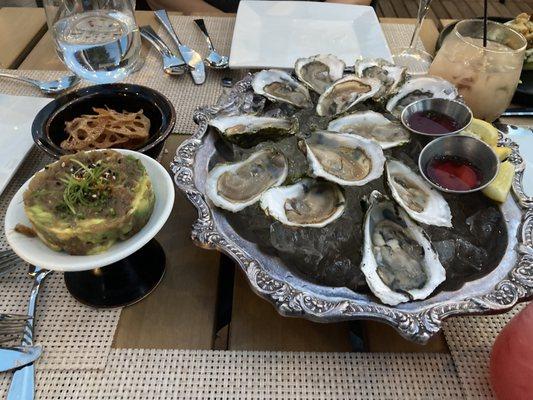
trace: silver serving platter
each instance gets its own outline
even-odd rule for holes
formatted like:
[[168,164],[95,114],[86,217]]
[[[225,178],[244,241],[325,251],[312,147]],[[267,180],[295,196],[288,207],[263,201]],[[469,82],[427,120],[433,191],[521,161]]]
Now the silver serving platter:
[[[533,198],[525,195],[522,184],[523,173],[525,165],[519,153],[517,145],[504,135],[500,135],[500,143],[513,149],[510,160],[516,167],[516,175],[513,185],[514,196],[510,196],[501,207],[509,237],[505,254],[500,263],[492,272],[477,280],[466,283],[458,290],[451,292],[441,292],[425,300],[406,303],[393,307],[378,302],[369,296],[357,293],[347,288],[322,286],[306,281],[286,270],[278,258],[263,253],[256,244],[243,239],[232,227],[221,212],[206,201],[204,186],[210,160],[216,156],[215,135],[208,128],[208,121],[223,109],[231,106],[232,98],[250,89],[251,77],[248,76],[234,86],[221,105],[198,108],[193,117],[199,128],[195,134],[178,148],[171,167],[176,185],[182,190],[198,211],[198,218],[192,228],[192,240],[202,248],[218,250],[230,256],[240,265],[252,288],[258,295],[271,302],[281,315],[302,317],[319,322],[332,322],[357,319],[371,319],[387,323],[393,327],[405,338],[423,344],[440,330],[444,319],[454,315],[481,314],[505,312],[519,302],[533,296]],[[501,130],[522,128],[502,125]]]

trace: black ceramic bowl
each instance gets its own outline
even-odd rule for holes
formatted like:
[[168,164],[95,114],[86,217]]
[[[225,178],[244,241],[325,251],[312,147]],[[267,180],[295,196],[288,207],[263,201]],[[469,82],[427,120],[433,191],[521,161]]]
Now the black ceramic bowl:
[[176,117],[175,110],[170,101],[160,93],[148,87],[131,84],[103,84],[80,89],[65,94],[53,100],[39,111],[32,124],[32,133],[34,141],[38,147],[54,158],[58,158],[69,152],[61,148],[60,144],[67,136],[64,123],[84,114],[94,114],[93,107],[108,107],[117,111],[137,112],[142,109],[145,116],[149,117],[151,123],[148,141],[136,150],[153,158],[157,158],[163,147],[165,140],[171,132],[175,124]]

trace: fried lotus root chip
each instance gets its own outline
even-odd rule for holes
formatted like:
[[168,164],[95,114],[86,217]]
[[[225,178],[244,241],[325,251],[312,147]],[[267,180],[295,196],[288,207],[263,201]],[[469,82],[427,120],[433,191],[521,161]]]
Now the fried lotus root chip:
[[91,116],[87,116],[75,118],[74,120],[67,122],[65,129],[69,137],[60,144],[61,148],[68,150],[76,151],[89,148],[95,148],[91,146],[98,136],[100,136],[104,131],[107,122],[97,117],[93,115]]
[[134,113],[124,112],[120,113],[108,108],[92,108],[96,115],[84,115],[66,123],[65,129],[69,137],[61,143],[61,147],[67,150],[74,151],[92,149],[118,148],[134,149],[145,143],[149,136],[150,120],[144,115],[143,110]]

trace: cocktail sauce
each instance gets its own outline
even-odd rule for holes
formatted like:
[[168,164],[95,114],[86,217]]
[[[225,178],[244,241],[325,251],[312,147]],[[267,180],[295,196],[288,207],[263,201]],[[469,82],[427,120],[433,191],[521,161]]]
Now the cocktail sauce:
[[407,122],[408,126],[415,131],[431,135],[441,135],[457,131],[460,127],[458,121],[447,115],[437,111],[429,110],[422,111],[418,111],[409,116]]
[[466,191],[474,189],[480,186],[483,178],[481,171],[469,161],[463,158],[455,156],[440,156],[432,159],[427,165],[426,170],[427,177],[436,184],[444,188],[449,190]]

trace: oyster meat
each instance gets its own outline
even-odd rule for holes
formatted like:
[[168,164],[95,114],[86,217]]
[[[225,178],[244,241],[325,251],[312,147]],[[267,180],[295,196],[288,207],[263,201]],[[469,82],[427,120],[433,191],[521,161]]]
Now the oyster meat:
[[345,199],[341,188],[337,185],[330,182],[308,178],[304,178],[294,184],[287,186],[274,187],[268,190],[261,196],[260,205],[266,214],[281,222],[285,225],[299,227],[310,227],[321,228],[332,222],[341,216],[345,208]]
[[390,159],[386,161],[387,178],[387,182],[393,197],[396,201],[409,215],[413,219],[424,224],[448,227],[452,227],[452,217],[449,205],[440,193],[434,189],[421,177],[400,161]]
[[299,108],[312,108],[313,104],[307,87],[299,82],[286,72],[274,69],[263,70],[255,74],[252,82],[252,86],[255,93],[262,95],[273,101],[279,101],[287,103]]
[[311,174],[345,186],[361,186],[383,175],[385,159],[382,149],[377,142],[355,135],[329,132],[325,131],[315,131],[299,145],[306,154]]
[[355,61],[354,70],[356,75],[362,78],[374,78],[379,80],[383,85],[374,98],[378,99],[394,92],[401,83],[403,83],[406,77],[406,69],[407,68],[395,65],[383,59],[360,59]]
[[353,107],[373,97],[378,92],[382,85],[377,79],[365,78],[360,78],[355,75],[348,75],[338,80],[326,89],[319,99],[316,107],[316,111],[319,116],[333,116],[348,111]]
[[446,278],[446,273],[437,254],[423,229],[413,222],[404,211],[379,192],[375,191],[370,195],[369,208],[365,216],[363,256],[361,269],[372,292],[384,303],[392,306],[412,300],[419,300],[427,298]]
[[271,140],[283,136],[294,134],[298,129],[298,120],[295,118],[284,118],[262,117],[251,115],[241,115],[237,116],[222,116],[214,118],[209,121],[209,125],[213,127],[226,139],[230,141],[241,145],[254,144],[260,141]]
[[307,86],[316,92],[321,94],[334,82],[341,78],[342,78],[345,67],[345,63],[334,55],[328,54],[326,55],[320,54],[307,58],[298,58],[295,64],[295,73],[300,81],[304,82]]
[[394,115],[399,116],[404,107],[416,101],[427,98],[441,98],[455,100],[459,95],[457,89],[453,84],[441,78],[433,76],[424,76],[420,77],[415,77],[406,81],[388,101],[385,108]]
[[397,121],[391,121],[382,114],[371,110],[357,112],[331,121],[328,126],[328,131],[343,133],[348,133],[357,135],[374,140],[379,143],[383,150],[407,143],[410,139],[410,133]]
[[288,164],[284,155],[276,149],[266,148],[254,153],[245,160],[233,163],[218,164],[210,171],[206,180],[206,194],[213,203],[217,206],[233,212],[239,211],[257,202],[265,191],[271,187],[280,185],[285,181],[288,171]]

